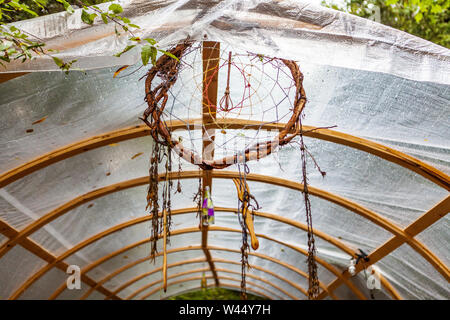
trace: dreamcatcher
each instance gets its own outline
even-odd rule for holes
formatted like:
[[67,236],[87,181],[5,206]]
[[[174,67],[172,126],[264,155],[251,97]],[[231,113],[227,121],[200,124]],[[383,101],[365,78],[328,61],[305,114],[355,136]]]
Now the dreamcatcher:
[[[252,53],[237,53],[221,47],[217,42],[197,42],[186,40],[169,50],[170,55],[162,55],[145,76],[145,99],[148,106],[141,119],[147,124],[154,141],[150,162],[149,183],[147,207],[152,215],[152,239],[151,254],[153,258],[157,252],[157,241],[163,231],[166,238],[170,236],[171,214],[171,191],[173,187],[169,174],[172,169],[172,153],[203,170],[194,199],[198,208],[199,225],[204,231],[214,220],[214,208],[211,196],[211,173],[213,169],[223,169],[232,165],[238,165],[239,177],[234,182],[238,192],[238,217],[242,230],[242,242],[241,251],[242,273],[241,290],[242,298],[246,298],[245,274],[248,267],[248,255],[250,248],[246,240],[250,234],[252,247],[255,251],[259,245],[254,231],[252,213],[260,208],[248,187],[246,177],[249,173],[248,162],[268,156],[279,148],[292,142],[299,135],[303,176],[304,196],[308,229],[308,244],[309,298],[317,297],[319,290],[315,257],[316,252],[313,233],[306,172],[306,149],[304,145],[301,117],[307,100],[303,86],[303,76],[296,62]],[[173,120],[185,121],[185,135],[176,136],[166,124]],[[285,127],[277,128],[277,132],[262,130],[270,125],[286,122]],[[158,198],[159,190],[158,181],[162,178],[162,201]],[[201,117],[201,123],[190,121],[197,115]],[[181,186],[178,180],[176,192],[181,192]],[[164,173],[159,175],[161,165]],[[231,124],[227,119],[236,119]],[[177,172],[181,171],[180,161]],[[163,211],[164,217],[157,214]],[[255,121],[259,116],[261,121]]]

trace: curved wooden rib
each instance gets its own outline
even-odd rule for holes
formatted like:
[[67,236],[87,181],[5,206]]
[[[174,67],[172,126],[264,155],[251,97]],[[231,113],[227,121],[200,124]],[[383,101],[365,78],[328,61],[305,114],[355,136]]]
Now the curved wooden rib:
[[[142,287],[125,299],[128,300],[132,299],[139,294],[157,284],[162,282],[160,278]],[[291,295],[284,290],[273,284],[269,281],[260,278],[253,275],[248,275],[249,277],[254,279],[259,280],[280,291],[285,294],[288,294],[292,300],[299,300],[299,299]],[[188,274],[210,271],[210,269],[208,268],[200,268],[198,269],[190,270],[178,273],[170,276],[169,279],[171,279],[185,275],[190,275]],[[281,296],[271,291],[266,288],[263,288],[274,296],[281,300],[282,300]],[[217,269],[217,271],[221,271],[226,272],[240,274],[231,270],[225,269]],[[153,293],[146,295],[142,295],[144,296],[140,299],[144,299],[152,294],[157,291],[152,291]],[[240,280],[235,280],[238,281]]]
[[[284,294],[288,296],[293,300],[299,300],[298,298],[288,293],[288,292],[267,280],[258,277],[251,274],[247,274],[248,277],[265,283],[274,288],[278,290]],[[129,300],[133,298],[138,294],[146,290],[159,283],[161,283],[161,279],[156,280],[144,286],[128,297],[124,300]],[[201,268],[199,269],[191,270],[178,273],[173,275],[168,278],[171,279],[182,276],[200,272],[209,271],[209,268]],[[271,294],[276,297],[280,300],[283,300],[282,297],[268,289],[260,286],[257,284],[250,281],[249,284],[263,289],[267,291]],[[140,300],[144,300],[155,293],[161,289],[157,288],[143,295]],[[219,271],[232,274],[236,274],[240,275],[240,273],[232,270],[227,269],[219,268],[215,271]],[[241,281],[234,278],[225,277],[221,277],[217,276],[221,279],[225,279],[233,281]],[[204,278],[208,278],[207,276]]]
[[[248,284],[252,286],[266,291],[273,296],[277,298],[277,300],[282,300],[282,298],[278,295],[271,291],[271,290],[266,288],[251,281],[247,281]],[[203,277],[200,276],[196,276],[198,277],[193,277],[187,278],[172,282],[172,285],[189,281],[198,280],[199,280]],[[160,290],[162,290],[158,287],[142,297],[141,296],[141,300],[143,300],[147,299],[147,298]],[[223,276],[222,276],[218,278],[220,279],[229,280],[231,281],[240,282],[241,280],[229,277]],[[208,276],[205,278],[213,278],[213,276]]]
[[[412,248],[420,254],[436,268],[444,276],[448,277],[448,270],[440,260],[419,241],[388,220],[372,211],[356,203],[344,198],[320,189],[309,186],[309,190],[310,194],[331,202],[343,207],[369,220],[407,242]],[[40,228],[74,208],[82,204],[111,193],[133,187],[143,185],[148,183],[148,177],[142,177],[111,185],[95,190],[74,199],[53,210],[24,228],[16,237],[11,238],[4,244],[0,248],[0,257],[3,255],[15,245]],[[257,174],[248,174],[246,177],[247,180],[267,183],[284,187],[299,191],[303,191],[303,185],[296,182],[284,179]],[[169,179],[178,179],[198,178],[200,172],[196,171],[187,171],[179,173],[175,172],[169,173]],[[213,178],[233,179],[239,177],[239,172],[225,171],[221,170],[212,172]],[[161,174],[160,179],[164,179]]]
[[1,83],[14,79],[14,78],[22,76],[28,74],[28,72],[10,72],[8,73],[0,73],[0,83]]
[[[72,200],[47,214],[31,224],[19,233],[16,237],[12,238],[0,248],[0,255],[4,253],[17,243],[46,224],[74,208],[82,204],[110,193],[148,183],[147,177],[142,177],[119,183],[95,190]],[[405,239],[417,251],[429,261],[439,260],[430,252],[423,249],[424,245],[419,245],[418,241],[408,235],[402,230],[387,220],[373,212],[359,205],[348,200],[322,190],[310,186],[309,190],[311,194],[330,201],[350,210],[368,219],[392,233]],[[283,179],[256,174],[247,174],[247,180],[269,183],[301,191],[303,190],[303,186],[299,183]],[[180,174],[176,172],[169,175],[170,178],[179,178],[183,179],[190,178],[195,178],[199,175],[198,171],[187,171]],[[217,171],[213,173],[213,177],[231,179],[239,176],[238,172],[222,171]],[[446,272],[441,270],[439,272]]]
[[[26,238],[22,243],[21,241],[21,246],[27,250],[41,259],[49,263],[55,262],[57,258],[51,253],[31,239]],[[92,287],[96,287],[99,292],[107,296],[111,296],[112,300],[119,300],[121,299],[107,289],[102,286],[97,284],[97,282],[85,274],[81,272],[81,281]],[[0,220],[0,233],[8,237],[12,237],[19,233],[19,232],[9,225]],[[65,273],[69,266],[66,262],[60,261],[55,264],[55,267],[59,269]]]
[[[450,194],[432,208],[403,230],[406,233],[411,237],[414,237],[450,212]],[[367,267],[377,262],[399,247],[405,242],[403,238],[396,236],[394,236],[371,253],[369,255],[369,261],[364,264]],[[436,261],[433,261],[433,265],[438,271],[443,269],[444,273],[440,272],[449,282],[450,280],[448,267],[443,262],[436,258]],[[342,279],[336,279],[327,286],[332,291],[340,285]],[[434,256],[428,248],[419,242],[425,252],[429,252],[429,256]],[[356,267],[356,273],[362,271],[362,264],[358,264]],[[344,272],[343,277],[348,278],[350,277],[349,272]],[[319,295],[319,299],[324,298],[326,294],[324,292]],[[389,285],[388,290],[394,290],[394,288]]]
[[[101,239],[102,238],[110,234],[131,226],[151,219],[151,216],[146,216],[144,217],[138,218],[115,226],[105,231],[91,237],[84,241],[83,247]],[[85,274],[102,263],[124,252],[144,243],[146,242],[144,240],[130,246],[127,246],[100,259],[84,268],[81,273]],[[284,223],[306,230],[306,226],[291,219],[286,218],[263,212],[258,212],[254,214]],[[344,245],[338,240],[325,234],[317,229],[313,229],[314,234],[333,244],[350,255],[354,253],[352,250]],[[173,215],[193,212],[197,212],[197,208],[188,208],[186,209],[180,209],[171,211]],[[49,299],[55,299],[66,288],[66,284],[64,281],[59,288],[55,291]],[[217,211],[230,212],[236,212],[236,208],[227,208],[217,207]],[[350,288],[351,290],[355,290],[355,288]],[[79,250],[78,249],[72,253],[72,254]]]
[[[126,265],[121,267],[104,278],[97,283],[98,287],[99,286],[109,281],[116,276],[121,273],[137,265],[151,259],[148,257],[144,257]],[[127,282],[114,291],[112,294],[116,294],[121,291],[128,286],[137,281],[145,277],[153,274],[162,270],[164,267],[159,267],[140,275]],[[257,266],[253,266],[251,267],[278,278],[283,281],[291,285],[306,295],[306,291],[302,288],[294,283],[270,271]],[[187,264],[196,263],[207,262],[207,259],[196,258],[184,261],[180,261],[169,265],[166,267],[169,268]],[[221,259],[212,259],[213,262],[215,262],[240,265],[240,263],[234,261]],[[97,287],[92,287],[79,299],[83,300],[87,298]],[[156,257],[161,256],[161,254],[157,254]],[[169,249],[168,254],[172,253]],[[109,298],[108,295],[105,299]]]
[[[170,283],[168,283],[168,286],[170,286],[186,282],[188,281],[201,280],[202,278],[201,276],[197,276],[195,277],[191,277],[174,281]],[[250,281],[246,282],[252,286],[257,287],[266,291],[275,296],[277,296],[278,295],[274,294],[269,290]],[[141,300],[144,300],[161,289],[162,288],[156,288],[147,295],[141,298]],[[219,279],[223,279],[233,281],[241,281],[236,279],[228,277],[219,277]],[[273,300],[273,297],[269,297],[269,296],[261,292],[258,294],[270,300]],[[212,276],[206,276],[206,279],[214,279],[214,277]],[[257,292],[253,289],[250,290],[256,293]],[[234,286],[233,287],[239,288],[241,287]]]
[[[104,283],[109,281],[117,275],[129,269],[134,266],[149,260],[149,257],[144,257],[133,262],[118,269],[110,274],[106,277],[99,281]],[[152,270],[139,275],[126,282],[117,288],[114,292],[119,292],[123,290],[134,283],[146,277],[158,272],[162,270],[162,267],[159,267]],[[205,258],[196,258],[188,260],[179,261],[168,265],[167,269],[183,265],[198,263],[207,262],[206,256]],[[87,298],[93,290],[92,288],[82,296],[79,300],[83,300]],[[108,300],[109,297],[106,296],[104,300]],[[167,253],[170,254],[170,249]]]
[[[347,279],[343,278],[340,272],[331,265],[322,259],[316,256],[316,261],[324,267],[329,271],[334,274],[343,281],[344,281],[349,288],[357,295],[360,300],[366,300],[366,297]],[[308,255],[307,251],[299,247],[278,240],[263,234],[255,234],[259,237],[283,245],[292,249],[306,256]],[[228,228],[224,228],[225,230],[219,230],[222,231],[235,232],[239,232],[239,230]],[[319,280],[319,285],[324,291],[323,283]],[[252,254],[258,257],[262,257],[263,255],[256,253]],[[308,275],[304,273],[303,276],[308,279]],[[209,249],[214,250],[214,246],[211,246]],[[266,259],[270,260],[270,257],[266,256]],[[331,292],[327,291],[327,294],[331,294]]]
[[[83,204],[103,196],[122,190],[143,185],[148,183],[148,177],[141,177],[97,189],[77,197],[46,214],[26,227],[15,237],[10,239],[0,247],[0,258],[16,244],[42,227],[71,210]],[[409,236],[391,222],[372,211],[349,200],[320,189],[309,186],[309,192],[313,195],[334,203],[352,211],[361,216],[368,219],[381,227],[394,234],[407,238]],[[248,174],[246,177],[247,180],[267,183],[284,187],[300,191],[303,191],[303,185],[294,181],[257,174]],[[186,171],[181,173],[175,172],[169,173],[169,179],[186,179],[199,177],[199,171]],[[212,172],[213,178],[233,179],[239,177],[239,172],[225,171],[221,170]],[[161,174],[158,179],[162,180],[164,178]],[[411,238],[410,241],[416,241]]]
[[[51,211],[29,225],[19,232],[19,234],[15,237],[10,238],[7,242],[0,246],[0,258],[15,245],[42,227],[73,209],[83,204],[109,194],[148,183],[145,177],[142,177],[118,183],[91,191],[70,201]],[[186,173],[186,175],[181,174],[182,178],[193,178],[198,177],[198,172],[191,171]],[[178,174],[173,172],[168,178],[173,178]],[[161,174],[160,181],[163,178]]]
[[[12,300],[16,299],[29,287],[51,269],[59,262],[62,261],[86,245],[84,241],[78,245],[62,254],[54,261],[43,267],[26,281],[22,286],[13,293],[9,299]],[[304,272],[292,266],[268,256],[258,253],[253,253],[252,255],[268,260],[269,260],[284,266],[306,278],[308,277]],[[307,254],[305,250],[278,240],[273,239],[267,236],[258,234],[257,236],[273,241],[291,248],[296,251],[305,255]],[[171,232],[171,236],[175,236],[181,234],[198,232],[202,231],[197,227],[174,230]],[[208,231],[221,231],[241,233],[241,230],[223,227],[214,226],[210,226]],[[335,274],[340,276],[339,272],[326,262],[318,258],[317,262]],[[238,252],[241,252],[236,250],[221,248],[219,247],[221,251]],[[322,289],[326,288],[324,284],[320,282],[320,285]],[[214,250],[218,247],[212,246],[207,247]],[[343,279],[343,281],[347,283],[348,279]],[[146,240],[150,242],[150,239]],[[75,247],[79,248],[74,249]]]
[[[294,288],[298,290],[307,298],[307,293],[305,289],[293,282],[269,270],[263,268],[256,265],[251,265],[251,269],[255,269],[268,274],[288,284]],[[115,290],[112,293],[116,295],[123,290],[134,283],[144,278],[161,270],[161,267],[149,271],[137,276],[129,280],[120,286]],[[197,263],[206,262],[206,258],[202,259],[193,259],[184,261],[180,261],[172,264],[167,267],[170,268],[182,265],[193,263]],[[213,262],[218,263],[241,265],[241,263],[236,261],[229,260],[223,259],[212,259]],[[127,267],[119,268],[123,270],[119,271],[122,272],[127,269],[129,269],[130,263]],[[138,261],[143,262],[149,260],[147,257],[143,259],[139,259]],[[107,282],[113,277],[108,277]],[[106,278],[104,278],[99,282],[103,282]],[[119,269],[115,273],[118,274]],[[131,263],[134,265],[136,263]],[[104,298],[108,299],[109,297]]]
[[[152,216],[149,215],[131,220],[112,227],[85,240],[71,249],[70,255],[95,242],[106,236],[123,229],[150,220]],[[263,212],[255,212],[255,216],[260,216],[291,225],[292,226],[307,231],[307,226],[301,223],[291,219]],[[353,250],[349,248],[340,241],[316,229],[312,229],[314,234],[339,248],[348,254],[353,255]],[[172,214],[175,215],[196,212],[198,208],[187,208],[183,209],[172,210]],[[216,207],[217,212],[232,212],[236,213],[236,208],[230,208]],[[65,289],[65,281],[60,287],[49,299],[54,299]],[[98,265],[94,263],[82,270],[82,273],[85,274]],[[350,289],[358,296],[357,289],[351,287]],[[105,260],[100,259],[102,264]],[[114,256],[114,255],[108,258],[108,259]],[[382,283],[384,283],[382,278]]]
[[[333,130],[319,128],[308,126],[303,126],[305,136],[319,139],[343,145],[370,153],[383,159],[392,162],[417,173],[427,179],[450,191],[450,177],[441,171],[415,158],[394,149],[372,141]],[[139,125],[117,130],[83,140],[57,149],[6,172],[0,175],[0,188],[5,186],[35,171],[54,163],[84,152],[113,143],[135,138],[146,136],[150,134],[148,127],[145,125]],[[279,123],[267,123],[256,121],[245,121],[241,119],[218,119],[217,122],[220,126],[226,125],[228,129],[254,129],[277,130],[284,128],[285,124]],[[201,128],[202,119],[191,119],[189,120],[176,120],[165,123],[170,130],[184,129],[193,129],[195,124],[197,128]],[[206,127],[216,127],[212,124]]]

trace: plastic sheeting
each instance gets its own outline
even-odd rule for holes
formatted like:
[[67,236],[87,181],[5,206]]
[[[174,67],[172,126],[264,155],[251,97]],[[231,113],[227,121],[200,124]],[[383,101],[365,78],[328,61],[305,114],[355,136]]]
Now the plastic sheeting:
[[[388,73],[416,80],[429,81],[449,84],[450,75],[448,50],[421,39],[378,24],[369,20],[324,8],[305,1],[257,1],[239,0],[211,1],[191,0],[150,2],[145,0],[128,0],[120,2],[124,9],[123,14],[142,28],[134,33],[143,39],[149,37],[155,38],[165,47],[189,36],[194,39],[203,39],[207,38],[227,43],[244,50],[248,48],[263,54],[307,61],[314,63]],[[139,54],[137,50],[118,58],[111,56],[123,49],[127,41],[126,37],[116,38],[113,24],[105,25],[98,21],[91,28],[82,23],[80,18],[81,10],[76,10],[75,14],[59,13],[53,15],[15,23],[21,28],[46,42],[50,48],[61,50],[61,57],[69,60],[78,59],[74,67],[86,69],[136,63],[139,59]],[[8,66],[10,71],[54,70],[58,69],[50,58],[41,58],[24,65],[19,63]]]
[[[449,50],[373,22],[298,1],[160,1],[156,4],[148,1],[124,1],[125,14],[142,27],[140,37],[151,36],[159,40],[163,47],[186,37],[219,41],[242,53],[249,48],[259,53],[297,59],[305,77],[304,84],[308,99],[305,124],[315,126],[337,126],[336,130],[385,144],[428,163],[448,174],[450,170],[450,156],[448,140],[450,112],[450,73]],[[110,35],[110,27],[99,24],[89,27],[75,22],[78,13],[72,16],[62,13],[17,23],[49,43],[65,49],[60,55],[66,59],[77,58],[85,73],[36,72],[0,84],[0,171],[4,172],[52,150],[86,138],[140,123],[137,117],[145,110],[143,82],[138,80],[145,72],[144,68],[122,78],[111,78],[116,66],[138,62],[137,52],[131,52],[120,58],[110,57],[122,48],[125,42]],[[447,191],[412,171],[356,149],[316,139],[305,138],[306,145],[327,175],[324,179],[315,169],[312,161],[308,162],[310,184],[365,206],[400,227],[405,227],[448,195]],[[148,174],[148,160],[152,144],[151,137],[142,137],[88,151],[51,165],[13,182],[0,190],[0,219],[20,230],[64,203],[95,189]],[[146,185],[113,193],[77,207],[31,235],[31,239],[56,256],[94,235],[118,224],[145,215]],[[445,299],[450,297],[450,288],[447,281],[406,244],[377,263],[378,269],[406,299]],[[370,253],[392,237],[390,233],[345,208],[316,197],[311,197],[314,227],[338,239],[355,251],[358,247]],[[65,260],[84,268],[106,255],[148,238],[151,226],[144,222],[111,234],[89,245]],[[305,215],[300,192],[259,182],[249,182],[250,189],[262,207],[261,211],[277,214],[305,223]],[[43,261],[17,245],[0,260],[0,298],[7,298],[34,272],[44,265]],[[301,172],[298,149],[293,144],[260,161],[249,163],[250,172],[300,181]],[[306,250],[306,233],[276,221],[255,217],[255,231]],[[124,265],[148,256],[149,245],[143,244],[120,254],[90,271],[88,275],[98,282]],[[448,219],[444,218],[418,237],[444,262],[448,264]],[[68,277],[59,269],[46,274],[21,295],[23,299],[47,299]],[[306,257],[290,248],[261,238],[259,253],[284,261],[306,272]],[[215,205],[234,208],[237,204],[236,191],[231,180],[214,178],[212,192]],[[317,237],[318,256],[342,272],[348,266],[349,256],[333,245]],[[158,257],[154,265],[144,261],[103,284],[112,291],[134,277],[161,265]],[[251,256],[250,263],[263,267],[307,288],[307,280],[292,271],[267,260]],[[183,193],[172,196],[173,209],[196,206],[191,199],[197,187],[197,179],[181,180]],[[239,233],[210,231],[208,245],[239,249],[241,237]],[[30,63],[8,65],[8,71],[39,71],[54,70],[55,66],[42,57]],[[201,234],[197,232],[173,236],[170,248],[200,245]],[[200,286],[200,281],[192,281],[171,287],[166,295],[158,292],[148,298],[159,299]],[[175,230],[199,225],[194,213],[173,216]],[[216,225],[240,230],[237,219],[233,213],[217,212]],[[169,263],[205,257],[200,249],[169,254]],[[125,298],[143,286],[162,277],[159,272],[125,288],[118,296]],[[253,269],[253,274],[271,281],[299,298],[305,298],[299,291],[280,280]],[[240,254],[212,249],[212,257],[240,261]],[[59,299],[81,298],[86,289],[85,285],[82,290],[65,290]],[[326,285],[337,277],[319,265],[319,277]],[[201,263],[169,269],[169,275],[200,267]],[[335,293],[341,298],[356,298],[343,284]],[[351,279],[368,296],[363,274]],[[173,106],[177,113],[186,117],[186,111],[182,104]],[[192,165],[182,162],[183,170],[198,170]],[[103,299],[104,295],[94,292],[89,299]],[[390,297],[383,291],[377,291],[376,298]],[[283,298],[288,297],[275,289],[267,287]],[[280,108],[287,111],[290,105],[285,103]],[[14,269],[19,263],[27,268]],[[46,121],[31,125],[44,117]],[[264,287],[268,285],[248,278]],[[220,273],[238,279],[237,275]],[[238,270],[232,264],[227,269]]]

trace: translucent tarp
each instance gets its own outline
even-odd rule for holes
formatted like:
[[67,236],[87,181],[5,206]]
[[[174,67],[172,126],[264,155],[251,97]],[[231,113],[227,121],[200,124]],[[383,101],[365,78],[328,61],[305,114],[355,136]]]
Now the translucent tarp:
[[[125,14],[141,26],[140,37],[152,36],[167,46],[187,37],[219,41],[238,52],[252,51],[297,60],[304,75],[304,84],[308,100],[304,123],[313,126],[337,126],[335,130],[381,143],[417,158],[446,173],[450,173],[449,131],[450,107],[450,75],[449,50],[373,22],[298,1],[161,1],[156,4],[146,1],[124,1]],[[111,26],[98,24],[91,27],[76,22],[76,17],[61,13],[18,23],[52,45],[66,49],[59,54],[65,59],[77,58],[85,72],[48,72],[55,69],[53,62],[40,58],[30,63],[8,65],[8,71],[37,71],[0,84],[0,172],[4,172],[53,150],[84,139],[141,123],[138,118],[145,108],[143,77],[146,67],[123,77],[113,78],[114,66],[137,63],[131,70],[140,68],[138,52],[130,52],[120,58],[110,57],[126,44],[111,34]],[[448,195],[448,191],[412,171],[363,151],[319,139],[305,138],[306,145],[326,174],[324,179],[315,169],[312,161],[308,162],[310,185],[363,205],[403,229]],[[36,171],[0,189],[0,219],[19,231],[61,205],[92,190],[148,175],[152,139],[148,136],[123,141],[84,152]],[[130,220],[146,216],[146,184],[112,193],[76,207],[32,234],[29,238],[56,256],[98,233]],[[446,299],[450,297],[450,288],[446,279],[421,256],[405,244],[377,263],[378,270],[405,299]],[[313,224],[316,229],[338,239],[354,251],[358,248],[371,252],[391,238],[391,233],[349,210],[324,199],[312,196]],[[65,262],[85,268],[105,256],[150,237],[150,223],[146,221],[110,234],[66,258]],[[305,224],[302,194],[298,191],[265,183],[249,181],[250,190],[262,207],[260,211],[276,214]],[[7,298],[35,272],[45,265],[44,261],[16,245],[0,259],[0,292],[0,298]],[[251,172],[301,182],[300,154],[297,145],[291,145],[262,160],[248,163]],[[255,216],[256,232],[307,250],[306,233],[289,225]],[[149,244],[144,243],[119,254],[89,271],[88,276],[98,282],[125,265],[149,256]],[[444,218],[417,237],[448,266],[448,218]],[[260,248],[255,252],[278,259],[307,273],[306,257],[293,249],[266,239],[260,239]],[[20,299],[47,299],[68,277],[63,271],[54,269],[30,286]],[[340,272],[347,268],[350,256],[331,243],[316,236],[318,255]],[[215,206],[234,208],[238,205],[236,190],[230,179],[213,179],[212,194]],[[157,258],[155,264],[146,261],[131,267],[102,285],[113,291],[132,278],[161,266],[163,259]],[[250,256],[250,263],[271,271],[307,289],[307,279],[285,267],[257,256]],[[198,178],[181,180],[182,193],[172,196],[172,209],[194,208],[193,196],[197,188]],[[209,231],[208,245],[239,250],[241,235],[236,232]],[[201,245],[201,232],[172,235],[169,249]],[[200,286],[200,279],[171,286],[165,295],[160,290],[147,298],[159,299]],[[142,287],[161,278],[161,272],[157,272],[132,284],[118,293],[119,297],[126,298]],[[184,229],[199,226],[195,212],[173,216],[173,229]],[[251,270],[251,274],[268,280],[295,296],[304,300],[303,294],[285,282],[258,270]],[[217,211],[216,226],[240,230],[236,214]],[[188,250],[169,254],[169,264],[204,257],[202,250]],[[240,261],[239,253],[211,249],[212,258]],[[209,267],[207,263],[181,265],[169,270],[169,276],[180,272]],[[58,299],[74,299],[84,296],[87,285],[80,290],[64,290]],[[319,278],[326,286],[337,276],[319,264]],[[361,272],[351,280],[369,298],[364,276]],[[339,298],[357,298],[346,286],[341,285],[335,293]],[[174,111],[181,117],[201,117],[187,113],[184,104],[174,104]],[[290,297],[258,280],[247,278],[283,298]],[[239,271],[239,265],[217,263],[217,267]],[[182,90],[189,90],[189,77],[181,75]],[[376,292],[376,298],[391,298],[383,288]],[[94,290],[88,299],[104,299],[104,295]],[[219,271],[219,276],[241,279],[239,275]],[[158,283],[134,298],[141,298],[162,284]],[[199,170],[182,160],[182,170]],[[200,275],[199,273],[171,279],[169,282]],[[268,290],[249,286],[274,298]],[[286,111],[291,106],[286,102],[280,108]],[[236,281],[223,280],[223,283],[239,285]],[[32,126],[35,121],[45,117],[45,121]],[[26,264],[26,268],[14,269],[18,264]],[[224,137],[235,134],[229,130]]]

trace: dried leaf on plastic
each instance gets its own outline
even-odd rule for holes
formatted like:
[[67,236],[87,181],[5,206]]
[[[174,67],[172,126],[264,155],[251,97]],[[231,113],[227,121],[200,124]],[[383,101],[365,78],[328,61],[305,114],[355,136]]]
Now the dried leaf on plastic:
[[32,123],[32,125],[38,124],[44,122],[46,120],[47,116],[44,117]]
[[113,76],[114,79],[118,74],[130,66],[128,65],[124,65],[126,66],[123,66],[116,70]]

